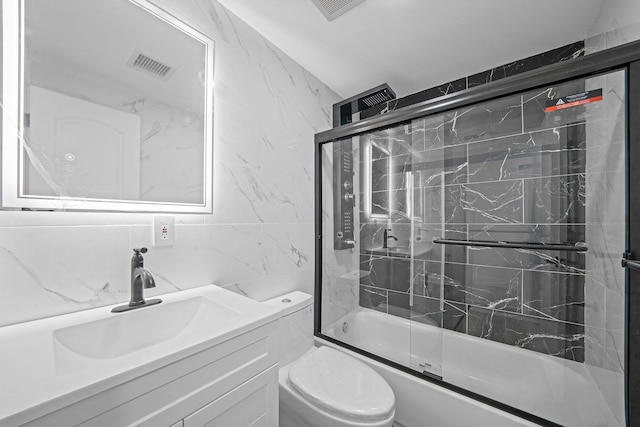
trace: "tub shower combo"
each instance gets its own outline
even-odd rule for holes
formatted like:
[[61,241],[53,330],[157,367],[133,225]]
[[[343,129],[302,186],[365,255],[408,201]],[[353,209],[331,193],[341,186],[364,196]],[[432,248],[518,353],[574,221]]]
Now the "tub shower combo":
[[316,333],[318,337],[457,392],[480,399],[531,421],[572,426],[624,426],[625,422],[627,270],[620,267],[621,255],[629,252],[628,198],[629,112],[635,69],[618,53],[613,65],[610,53],[596,54],[499,82],[340,127],[316,135],[316,166],[317,210]]

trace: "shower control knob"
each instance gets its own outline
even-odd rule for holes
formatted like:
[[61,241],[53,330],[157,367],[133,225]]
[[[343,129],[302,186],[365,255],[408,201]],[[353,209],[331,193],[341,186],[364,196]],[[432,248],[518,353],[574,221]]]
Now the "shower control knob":
[[348,191],[350,191],[353,187],[353,185],[351,181],[347,180],[345,180],[343,184],[344,189]]

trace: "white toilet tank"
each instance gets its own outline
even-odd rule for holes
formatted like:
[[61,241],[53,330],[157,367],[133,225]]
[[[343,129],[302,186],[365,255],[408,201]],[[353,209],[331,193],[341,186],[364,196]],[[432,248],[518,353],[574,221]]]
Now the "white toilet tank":
[[289,293],[263,302],[281,309],[281,316],[279,320],[280,348],[280,368],[296,360],[313,347],[313,299],[311,295],[298,291]]

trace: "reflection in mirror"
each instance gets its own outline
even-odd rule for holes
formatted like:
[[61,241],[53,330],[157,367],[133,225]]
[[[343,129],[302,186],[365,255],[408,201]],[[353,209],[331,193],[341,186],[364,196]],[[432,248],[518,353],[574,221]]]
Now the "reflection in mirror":
[[421,176],[420,172],[421,162],[409,154],[411,149],[411,135],[407,126],[392,128],[366,135],[363,139],[364,165],[365,176],[364,187],[365,214],[370,218],[388,219],[393,223],[397,222],[404,223],[408,220],[421,221],[424,205],[424,200],[421,190]]
[[369,171],[368,177],[367,200],[368,213],[370,217],[389,218],[390,208],[391,170],[392,164],[390,151],[374,141],[370,141],[367,163]]
[[12,27],[4,41],[5,54],[16,54],[20,68],[15,70],[4,61],[5,102],[13,84],[20,82],[15,96],[19,107],[14,117],[25,117],[17,122],[8,111],[4,116],[4,128],[17,128],[3,135],[3,206],[49,208],[184,212],[211,212],[213,41],[180,22],[174,17],[143,0],[58,0],[54,2],[23,0],[19,8],[4,0],[4,24]]

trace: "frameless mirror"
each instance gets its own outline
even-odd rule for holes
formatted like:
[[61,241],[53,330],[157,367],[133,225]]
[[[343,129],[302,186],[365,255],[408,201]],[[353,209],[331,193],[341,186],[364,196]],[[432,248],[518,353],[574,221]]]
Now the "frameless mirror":
[[143,0],[63,0],[49,1],[27,0],[3,0],[3,187],[3,207],[86,210],[114,210],[164,212],[212,212],[213,41],[159,8]]

